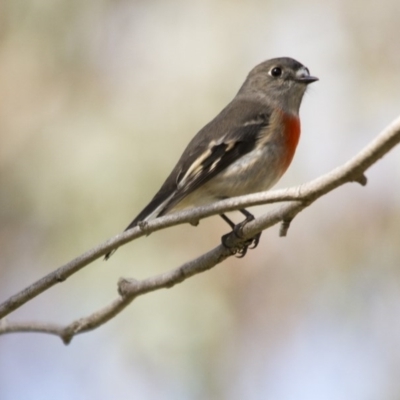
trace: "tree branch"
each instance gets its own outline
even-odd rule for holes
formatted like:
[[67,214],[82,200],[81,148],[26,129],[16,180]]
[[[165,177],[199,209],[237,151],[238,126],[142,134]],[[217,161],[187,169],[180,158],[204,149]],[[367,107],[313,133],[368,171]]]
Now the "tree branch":
[[92,249],[47,275],[10,298],[0,305],[0,318],[2,318],[54,285],[63,281],[112,249],[125,244],[144,235],[179,224],[188,223],[195,224],[201,219],[214,215],[247,207],[269,203],[288,202],[248,223],[243,228],[243,238],[238,238],[232,234],[226,239],[229,249],[221,245],[169,272],[140,281],[132,279],[119,279],[119,297],[102,309],[86,317],[65,326],[43,323],[11,323],[4,319],[0,323],[0,333],[23,332],[38,332],[56,334],[67,344],[71,341],[74,335],[92,330],[105,323],[120,312],[137,297],[146,293],[164,288],[169,288],[196,274],[200,273],[213,267],[235,253],[245,241],[262,231],[282,221],[280,235],[285,236],[294,217],[320,197],[346,183],[355,181],[364,186],[367,182],[364,172],[400,142],[400,116],[385,129],[369,144],[353,158],[343,165],[324,175],[306,184],[294,188],[258,193],[225,200],[206,206],[184,211],[159,218],[120,234]]

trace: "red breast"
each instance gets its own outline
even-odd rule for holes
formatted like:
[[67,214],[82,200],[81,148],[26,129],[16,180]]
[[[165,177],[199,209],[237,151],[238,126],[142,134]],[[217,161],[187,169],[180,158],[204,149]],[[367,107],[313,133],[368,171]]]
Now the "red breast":
[[294,115],[287,114],[282,112],[282,123],[284,127],[283,132],[285,142],[286,150],[285,158],[283,162],[283,172],[286,171],[292,160],[300,137],[300,130],[301,132],[300,124],[300,120],[298,116]]

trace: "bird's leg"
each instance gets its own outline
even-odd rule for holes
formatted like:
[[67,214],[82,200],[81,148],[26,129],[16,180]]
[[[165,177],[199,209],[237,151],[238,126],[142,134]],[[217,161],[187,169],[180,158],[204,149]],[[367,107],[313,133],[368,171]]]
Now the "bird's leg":
[[[249,222],[255,219],[253,214],[252,214],[245,209],[240,209],[242,210],[239,210],[242,214],[246,216],[246,219],[236,226],[240,231],[242,234],[242,230],[245,225]],[[252,249],[256,248],[258,246],[262,232],[261,232],[257,234],[252,238],[250,239],[252,242],[252,246],[248,248]]]
[[225,214],[220,214],[220,216],[224,221],[228,223],[229,226],[233,229],[234,229],[236,225],[235,224],[235,223],[228,218]]
[[[235,224],[224,214],[220,214],[221,218],[226,222],[227,222],[232,229],[235,236],[239,238],[243,238],[243,227],[250,221],[254,220],[254,216],[251,213],[244,209],[238,210],[247,218],[239,224]],[[261,232],[255,236],[246,241],[238,251],[238,258],[243,258],[246,254],[248,249],[252,249],[256,248],[260,240]],[[221,239],[222,243],[225,247],[229,248],[230,246],[227,245],[226,240],[230,233],[223,235]]]

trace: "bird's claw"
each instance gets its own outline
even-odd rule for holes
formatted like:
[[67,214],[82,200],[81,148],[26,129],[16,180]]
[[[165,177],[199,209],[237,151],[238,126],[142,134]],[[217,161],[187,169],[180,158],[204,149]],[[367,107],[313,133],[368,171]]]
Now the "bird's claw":
[[225,247],[231,250],[233,255],[236,255],[237,258],[243,258],[247,253],[248,249],[253,249],[257,247],[259,243],[261,235],[261,232],[255,235],[254,237],[247,240],[243,243],[233,246],[229,245],[227,240],[233,231],[233,234],[239,239],[243,239],[243,228],[246,224],[255,218],[252,216],[248,216],[245,220],[238,224],[234,226],[233,230],[229,233],[222,236],[221,241],[224,246]]

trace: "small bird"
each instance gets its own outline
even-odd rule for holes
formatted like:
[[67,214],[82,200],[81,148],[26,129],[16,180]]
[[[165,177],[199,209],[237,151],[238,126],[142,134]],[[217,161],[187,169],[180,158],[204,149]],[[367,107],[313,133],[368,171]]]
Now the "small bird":
[[[267,190],[277,182],[287,169],[293,158],[299,140],[300,132],[299,108],[308,84],[317,81],[317,77],[311,76],[307,68],[293,58],[284,57],[267,60],[252,69],[234,99],[210,122],[197,133],[187,146],[178,162],[160,189],[149,203],[128,226],[127,231],[142,222],[180,210],[208,204],[228,198]],[[236,225],[224,214],[220,215],[240,238],[242,226],[254,218],[252,214],[243,208],[241,212],[247,219]],[[240,257],[244,256],[249,248],[257,247],[261,233],[243,245],[239,252]],[[116,249],[106,254],[105,259],[109,258]],[[222,237],[223,244],[227,234]]]

